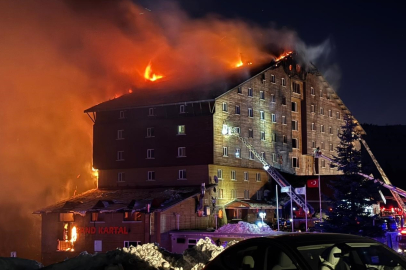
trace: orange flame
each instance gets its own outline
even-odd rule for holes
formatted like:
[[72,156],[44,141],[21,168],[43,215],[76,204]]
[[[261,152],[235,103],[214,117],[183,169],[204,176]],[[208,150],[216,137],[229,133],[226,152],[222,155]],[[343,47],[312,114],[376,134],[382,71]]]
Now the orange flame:
[[99,175],[98,170],[99,169],[95,169],[93,166],[92,169],[92,173],[94,177],[98,178]]
[[151,63],[151,61],[146,68],[144,73],[144,77],[146,80],[155,81],[162,78],[164,77],[161,75],[152,74]]
[[74,226],[71,231],[71,240],[70,240],[73,245],[74,241],[75,243],[77,239],[77,230],[76,226]]
[[275,60],[276,62],[281,60],[293,53],[292,51],[288,51],[290,52],[286,52],[281,55],[276,59]]

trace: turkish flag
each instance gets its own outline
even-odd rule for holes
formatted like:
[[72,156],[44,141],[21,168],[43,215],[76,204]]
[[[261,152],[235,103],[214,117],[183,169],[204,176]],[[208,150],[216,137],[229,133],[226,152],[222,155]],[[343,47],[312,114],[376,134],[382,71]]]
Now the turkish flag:
[[319,186],[318,179],[310,179],[308,180],[307,181],[307,186],[310,188],[314,188]]

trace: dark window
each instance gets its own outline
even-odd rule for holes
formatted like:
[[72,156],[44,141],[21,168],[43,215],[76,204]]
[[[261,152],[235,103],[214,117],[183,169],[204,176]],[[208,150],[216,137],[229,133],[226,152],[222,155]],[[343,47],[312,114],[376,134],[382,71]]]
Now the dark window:
[[286,97],[282,97],[282,105],[286,105]]
[[293,93],[301,94],[299,93],[301,93],[300,90],[300,84],[293,82],[292,85],[292,89]]
[[177,243],[183,244],[186,243],[186,239],[184,238],[177,238],[176,242],[177,240]]

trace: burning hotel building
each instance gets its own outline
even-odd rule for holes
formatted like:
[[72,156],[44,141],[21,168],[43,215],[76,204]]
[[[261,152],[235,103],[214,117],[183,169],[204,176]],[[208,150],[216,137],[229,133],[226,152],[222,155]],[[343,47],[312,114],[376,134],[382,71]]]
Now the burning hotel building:
[[[181,92],[165,93],[158,91],[154,93],[139,90],[102,103],[85,110],[94,123],[93,152],[94,166],[98,171],[98,187],[35,212],[42,215],[42,263],[47,264],[76,255],[82,251],[102,252],[125,246],[156,242],[171,251],[171,231],[182,230],[205,230],[238,220],[255,221],[259,210],[266,211],[268,221],[273,221],[276,205],[270,203],[274,193],[273,181],[261,164],[237,136],[222,135],[223,124],[236,127],[240,135],[270,164],[284,174],[293,176],[334,175],[339,173],[322,159],[319,164],[312,154],[317,146],[329,157],[339,143],[338,133],[343,122],[343,115],[350,113],[339,97],[315,68],[303,64],[293,52],[262,67],[244,66],[225,82]],[[150,65],[144,75],[152,80],[159,80],[160,76],[151,76]],[[196,244],[196,239],[188,239],[184,241],[185,247]]]

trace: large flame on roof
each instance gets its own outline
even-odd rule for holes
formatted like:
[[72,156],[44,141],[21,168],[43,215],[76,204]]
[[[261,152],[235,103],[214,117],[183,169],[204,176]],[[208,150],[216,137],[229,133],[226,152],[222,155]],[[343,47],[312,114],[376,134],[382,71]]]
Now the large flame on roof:
[[286,52],[282,54],[277,58],[275,60],[276,62],[281,60],[293,53],[292,51],[288,51],[290,52]]
[[160,79],[163,78],[163,75],[158,75],[154,73],[152,73],[151,64],[151,62],[149,62],[149,63],[145,70],[144,74],[144,78],[147,80],[151,81],[155,81]]

